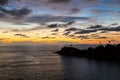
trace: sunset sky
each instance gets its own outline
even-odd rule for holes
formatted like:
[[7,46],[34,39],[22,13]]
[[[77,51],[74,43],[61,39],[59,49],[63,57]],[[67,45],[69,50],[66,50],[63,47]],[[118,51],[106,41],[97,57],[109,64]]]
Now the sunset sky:
[[22,43],[26,42],[33,43],[71,43],[90,44],[102,44],[107,43],[110,41],[112,43],[120,43],[120,0],[0,0],[0,42],[3,43]]

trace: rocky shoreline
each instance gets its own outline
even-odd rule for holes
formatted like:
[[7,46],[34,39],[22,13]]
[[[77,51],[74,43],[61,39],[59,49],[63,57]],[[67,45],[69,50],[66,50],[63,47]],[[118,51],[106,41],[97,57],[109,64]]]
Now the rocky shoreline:
[[64,47],[59,51],[55,52],[55,53],[66,56],[73,57],[83,57],[97,59],[109,59],[113,60],[111,59],[116,60],[120,60],[120,44],[114,45],[108,44],[104,46],[102,45],[100,45],[94,48],[90,47],[89,48],[85,50],[81,50],[73,47],[72,46],[68,47]]

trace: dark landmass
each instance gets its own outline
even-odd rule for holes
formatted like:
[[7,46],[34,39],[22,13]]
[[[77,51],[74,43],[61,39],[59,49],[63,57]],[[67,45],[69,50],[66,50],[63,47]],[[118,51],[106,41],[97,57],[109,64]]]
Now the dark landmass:
[[73,47],[72,46],[68,47],[64,47],[59,51],[55,52],[55,53],[66,56],[73,57],[84,57],[94,59],[105,59],[109,60],[107,59],[114,60],[120,60],[120,44],[114,45],[108,44],[104,46],[102,45],[100,45],[94,48],[90,47],[89,48],[85,50],[81,50]]

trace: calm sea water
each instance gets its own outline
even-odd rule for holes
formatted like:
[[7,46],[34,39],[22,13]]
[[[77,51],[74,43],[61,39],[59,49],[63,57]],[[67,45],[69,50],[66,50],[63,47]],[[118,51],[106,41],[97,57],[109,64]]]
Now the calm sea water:
[[54,51],[59,50],[61,46],[55,45],[31,45],[33,46],[27,45],[17,45],[11,46],[11,45],[9,46],[0,46],[0,80],[120,80],[120,63],[115,61],[105,61],[91,60],[84,58],[80,58],[64,57],[53,53]]

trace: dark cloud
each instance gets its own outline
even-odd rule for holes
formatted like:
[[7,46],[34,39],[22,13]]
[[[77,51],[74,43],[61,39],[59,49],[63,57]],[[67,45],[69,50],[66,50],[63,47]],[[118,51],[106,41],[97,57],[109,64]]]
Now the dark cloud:
[[92,34],[89,36],[95,39],[107,39],[109,37],[104,36],[100,36],[97,34]]
[[114,23],[110,25],[115,25],[115,26],[120,24],[117,23]]
[[116,27],[102,27],[98,29],[95,30],[104,31],[120,31],[120,26]]
[[81,11],[82,10],[77,8],[73,8],[69,10],[68,14],[72,14],[77,13]]
[[101,36],[103,37],[98,37],[94,39],[107,39],[109,37]]
[[73,39],[78,39],[80,37],[73,35],[75,34],[71,34],[67,36]]
[[100,0],[85,0],[83,1],[90,2],[95,2]]
[[29,37],[23,34],[15,34],[13,35],[18,36],[27,38]]
[[66,31],[76,31],[80,29],[77,28],[70,28],[68,29],[64,30]]
[[115,32],[120,31],[120,26],[116,27],[105,27],[101,25],[95,25],[97,26],[93,26],[89,27],[86,29],[75,32],[74,34],[87,34],[99,31],[101,31],[101,33],[105,33],[109,31],[109,32],[112,31],[117,31]]
[[[3,21],[11,22],[15,23],[19,23],[16,21],[19,21],[28,15],[31,11],[30,9],[23,7],[24,8],[19,8],[9,4],[9,3],[16,2],[12,0],[0,0],[0,19]],[[17,0],[15,1],[20,1],[18,0]],[[9,7],[11,8],[8,8]]]
[[[105,31],[120,31],[120,26],[117,27],[105,28],[103,30],[105,30]],[[101,29],[102,30],[102,29]]]
[[91,18],[85,17],[71,17],[67,16],[69,17],[63,16],[58,16],[44,15],[39,15],[35,16],[32,16],[27,19],[27,22],[35,23],[39,23],[43,22],[41,23],[48,22],[58,21],[63,22],[69,22],[79,20],[89,20]]
[[67,24],[63,24],[53,23],[55,24],[50,24],[46,26],[49,28],[57,28],[60,27],[58,28],[63,27],[68,27],[68,25]]
[[85,17],[65,17],[60,21],[67,22],[79,20],[89,20],[91,18]]
[[42,22],[46,22],[46,20],[51,16],[47,15],[37,15],[33,16],[30,16],[27,20],[27,22],[34,23],[39,23],[40,24]]
[[97,30],[82,30],[74,33],[75,34],[87,34],[99,31]]
[[56,30],[52,30],[52,32],[58,32],[60,30],[58,29],[54,29]]
[[[69,27],[67,26],[71,25],[75,23],[75,21],[69,21],[71,22],[67,22],[62,24],[56,23],[47,25],[48,28],[52,28],[63,27]],[[68,28],[68,30],[69,30],[69,29]]]
[[46,16],[47,18],[43,20],[47,22],[56,21],[57,20],[58,21],[64,18],[63,16],[47,16],[49,17]]
[[51,24],[46,27],[52,28],[54,28],[58,27],[58,24]]
[[62,35],[68,36],[71,32],[69,30],[68,32],[66,32]]
[[101,25],[94,25],[96,26],[91,26],[86,29],[96,29],[104,27]]
[[45,36],[47,37],[40,37],[43,39],[49,39],[47,38],[51,39],[55,38],[57,37],[51,37]]
[[72,0],[47,0],[51,3],[67,3],[71,1]]
[[71,21],[67,23],[67,25],[71,25],[75,23],[75,21]]
[[77,38],[84,39],[89,39],[89,36],[83,35],[79,36],[77,36]]
[[18,9],[8,10],[1,7],[0,10],[4,15],[4,16],[9,14],[10,16],[16,18],[14,19],[19,19],[24,17],[30,13],[32,11],[26,8],[24,8],[17,10]]
[[2,5],[3,6],[8,4],[8,0],[0,0],[0,5]]

